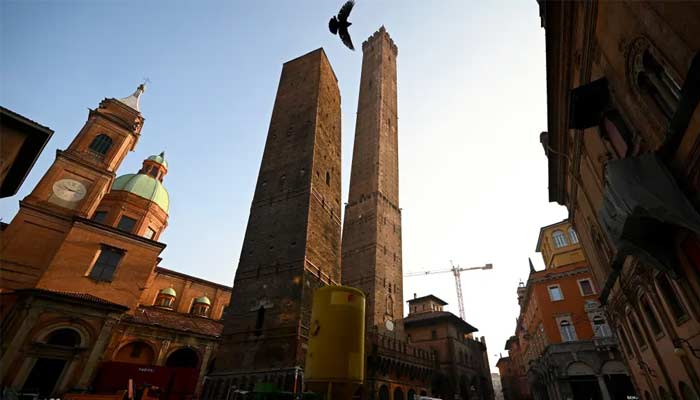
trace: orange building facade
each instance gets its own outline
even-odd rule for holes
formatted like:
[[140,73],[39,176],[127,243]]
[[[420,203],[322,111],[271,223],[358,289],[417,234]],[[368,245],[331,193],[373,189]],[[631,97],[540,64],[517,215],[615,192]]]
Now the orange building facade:
[[9,225],[2,225],[0,257],[0,288],[2,320],[2,359],[0,363],[0,379],[3,387],[16,392],[47,396],[57,396],[74,391],[112,392],[126,389],[130,377],[138,385],[148,383],[159,386],[164,399],[196,395],[210,364],[222,330],[220,320],[230,298],[231,288],[159,267],[160,254],[166,245],[157,240],[168,225],[169,196],[162,182],[169,169],[163,153],[148,157],[139,172],[117,176],[116,172],[129,151],[133,150],[139,138],[144,119],[138,106],[144,89],[143,84],[132,95],[122,99],[104,99],[97,109],[90,110],[87,122],[67,149],[57,151],[56,160],[29,195],[20,202],[20,210]]
[[674,398],[695,399],[700,397],[700,192],[700,26],[700,4],[696,2],[648,1],[604,1],[570,2],[539,0],[539,7],[546,45],[548,113],[547,131],[539,135],[548,159],[549,199],[567,207],[570,219],[578,233],[612,328],[618,336],[639,396],[645,400]]
[[501,360],[498,365],[509,386],[504,392],[509,391],[512,399],[586,399],[591,398],[606,399],[623,399],[635,395],[622,358],[617,348],[617,343],[597,298],[599,293],[582,250],[576,233],[567,220],[541,228],[536,250],[542,254],[546,269],[537,272],[530,263],[530,273],[526,284],[521,284],[517,291],[520,308],[515,335],[507,341],[506,348],[509,352],[509,358]]

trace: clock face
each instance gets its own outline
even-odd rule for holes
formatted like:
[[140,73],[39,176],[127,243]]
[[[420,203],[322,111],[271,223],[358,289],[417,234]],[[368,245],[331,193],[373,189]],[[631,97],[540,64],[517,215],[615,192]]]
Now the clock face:
[[81,182],[71,179],[62,179],[55,182],[53,186],[53,192],[56,196],[62,200],[69,202],[76,202],[80,200],[85,196],[87,191],[85,186]]
[[389,320],[386,320],[385,323],[386,329],[389,331],[393,331],[394,329],[394,325],[393,321]]

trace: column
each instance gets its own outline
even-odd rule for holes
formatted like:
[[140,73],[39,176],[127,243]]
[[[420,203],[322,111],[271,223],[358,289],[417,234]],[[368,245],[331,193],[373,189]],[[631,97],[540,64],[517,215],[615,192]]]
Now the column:
[[105,322],[97,338],[83,370],[77,385],[77,389],[87,389],[91,381],[97,367],[98,362],[102,359],[105,349],[110,340],[113,328],[117,323],[117,319],[110,316]]
[[4,380],[6,375],[11,367],[16,366],[12,362],[17,355],[24,341],[26,340],[29,333],[34,326],[39,316],[39,310],[30,303],[28,304],[15,305],[26,309],[19,314],[24,314],[24,318],[22,318],[22,322],[5,349],[1,359],[0,360],[0,380]]
[[155,361],[155,365],[159,366],[163,366],[164,365],[166,361],[165,359],[168,352],[171,341],[169,340],[162,340],[160,349],[158,353]]
[[604,377],[604,375],[596,375],[603,400],[611,400],[611,399]]
[[205,345],[205,349],[200,366],[200,370],[196,388],[195,393],[195,398],[199,397],[203,388],[203,383],[206,373],[207,368],[211,357],[212,349],[212,345]]

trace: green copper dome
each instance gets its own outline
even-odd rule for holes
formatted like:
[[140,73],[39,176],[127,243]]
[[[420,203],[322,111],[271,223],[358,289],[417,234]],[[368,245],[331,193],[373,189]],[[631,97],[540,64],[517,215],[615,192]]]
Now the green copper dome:
[[206,296],[202,296],[197,298],[194,300],[195,305],[197,303],[201,303],[209,305],[211,305],[210,299]]
[[169,209],[169,196],[167,191],[162,184],[156,179],[148,175],[142,174],[127,174],[116,178],[112,186],[112,190],[116,190],[127,191],[154,202],[162,208],[167,213]]
[[164,152],[162,152],[158,155],[153,155],[147,158],[147,160],[151,160],[161,164],[167,168],[168,166],[167,162],[164,157]]
[[173,288],[169,287],[171,288],[167,288],[160,290],[160,294],[167,295],[171,296],[176,297],[176,292]]

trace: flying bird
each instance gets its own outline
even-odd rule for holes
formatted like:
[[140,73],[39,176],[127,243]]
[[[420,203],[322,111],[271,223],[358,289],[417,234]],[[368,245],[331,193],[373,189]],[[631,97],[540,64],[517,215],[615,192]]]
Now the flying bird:
[[355,3],[354,0],[348,0],[341,8],[337,16],[332,17],[329,22],[329,30],[334,34],[338,34],[343,42],[349,49],[354,50],[350,35],[348,31],[348,27],[353,24],[347,20]]

